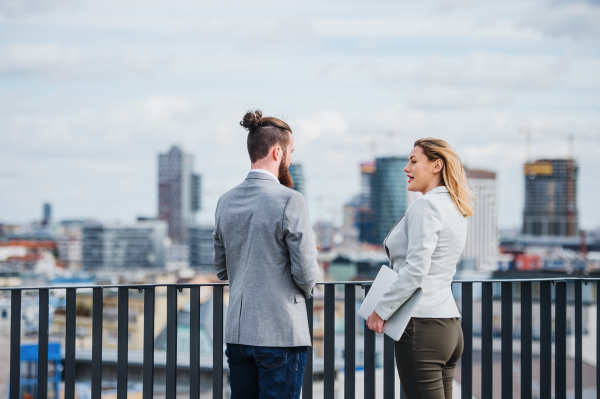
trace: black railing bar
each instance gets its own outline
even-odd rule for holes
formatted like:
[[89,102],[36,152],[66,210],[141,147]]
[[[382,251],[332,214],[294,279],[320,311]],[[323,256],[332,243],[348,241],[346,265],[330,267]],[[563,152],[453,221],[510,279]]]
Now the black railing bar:
[[173,287],[169,287],[167,290],[167,319],[166,332],[167,336],[166,359],[166,396],[170,398],[176,398],[177,376],[177,289]]
[[305,370],[303,377],[302,386],[302,399],[313,399],[314,371],[313,373],[314,365],[313,352],[312,348],[313,340],[313,334],[314,330],[313,326],[314,316],[314,309],[313,300],[312,298],[305,301],[305,303],[307,314],[309,331],[311,342],[311,347],[308,348]]
[[362,280],[360,281],[337,281],[329,282],[331,281],[323,282],[317,282],[316,285],[357,285],[355,286],[362,285],[372,285],[373,281],[371,280]]
[[96,285],[74,286],[50,286],[28,287],[0,287],[0,291],[29,290],[38,290],[42,289],[57,290],[62,290],[71,288],[80,289],[84,289],[103,288],[107,289],[114,288],[125,288],[133,290],[139,289],[137,290],[150,289],[156,287],[165,287],[174,286],[179,289],[208,286],[228,286],[228,283],[202,283],[198,284],[154,284],[132,285]]
[[493,394],[493,288],[492,284],[482,284],[482,289],[481,324],[481,397],[486,398],[492,398]]
[[539,387],[540,397],[547,398],[551,398],[552,384],[552,298],[552,287],[550,283],[546,282],[540,285],[540,314],[539,312],[540,321],[540,389]]
[[67,290],[66,295],[65,331],[65,347],[64,370],[65,392],[64,399],[75,399],[75,383],[76,355],[76,289],[73,287]]
[[[465,279],[453,280],[452,283],[483,283],[487,282],[491,283],[512,282],[540,282],[544,281],[557,282],[565,282],[569,280],[575,281],[580,280],[584,281],[588,278],[566,277],[557,277],[555,278],[547,278],[503,279],[490,279],[486,280],[482,279]],[[352,285],[350,284],[359,285],[357,284],[368,286],[372,285],[374,281],[341,281],[337,282],[317,282],[316,285],[322,285],[335,284],[333,285],[341,284]],[[600,280],[600,278],[596,279],[589,279],[594,281]]]
[[509,282],[513,283],[528,282],[545,282],[547,281],[556,283],[557,282],[565,282],[568,280],[582,280],[577,278],[540,278],[538,279],[501,279],[479,280],[453,280],[452,282],[453,284],[458,283],[498,283]]
[[[49,290],[40,290],[39,295],[39,299],[38,350],[38,359],[48,359],[49,333]],[[47,399],[48,375],[48,362],[38,361],[38,387],[38,399]]]
[[223,334],[223,288],[218,286],[213,294],[213,376],[213,399],[223,399],[223,394],[223,343],[224,339]]
[[600,281],[600,278],[581,278],[580,280],[585,283],[587,284],[587,282],[593,282]]

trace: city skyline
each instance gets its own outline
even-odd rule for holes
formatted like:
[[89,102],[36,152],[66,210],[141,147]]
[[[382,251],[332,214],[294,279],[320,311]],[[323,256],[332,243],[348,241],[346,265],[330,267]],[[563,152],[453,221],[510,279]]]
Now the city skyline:
[[[496,171],[498,178],[498,211],[501,227],[520,226],[524,204],[523,163],[532,159],[569,157],[568,135],[575,135],[574,154],[579,166],[580,220],[584,229],[599,227],[600,167],[600,54],[600,4],[588,1],[474,2],[451,1],[354,3],[309,1],[282,9],[265,0],[254,2],[163,2],[152,0],[143,3],[108,0],[102,3],[49,1],[45,2],[12,2],[0,4],[0,218],[9,223],[37,220],[41,202],[52,202],[54,219],[93,217],[126,222],[155,213],[157,192],[155,186],[156,154],[177,143],[195,158],[197,170],[204,174],[205,206],[198,219],[204,223],[212,220],[218,196],[243,180],[249,168],[245,131],[238,123],[249,108],[283,118],[293,129],[296,145],[294,160],[304,165],[308,205],[315,220],[320,197],[324,217],[332,218],[329,208],[341,209],[361,185],[355,165],[382,155],[407,156],[415,140],[429,135],[450,141],[469,168]],[[524,131],[532,132],[532,152],[528,159]]]
[[[350,201],[358,196],[363,195],[362,190],[365,189],[360,186],[365,182],[360,182],[356,192],[349,196],[347,200],[341,206],[339,211],[332,211],[329,207],[329,211],[321,209],[319,210],[321,214],[325,213],[326,217],[319,219],[316,217],[319,213],[314,205],[311,208],[309,197],[307,200],[311,212],[311,216],[313,223],[324,221],[337,223],[336,226],[341,226],[342,224],[339,219],[333,220],[332,215],[336,215],[342,213],[343,207]],[[54,221],[67,220],[83,220],[85,219],[111,223],[132,223],[141,217],[146,219],[151,213],[146,214],[142,216],[143,212],[138,212],[129,219],[104,219],[100,217],[92,215],[84,217],[69,216],[63,217],[53,217]],[[55,204],[50,201],[44,201],[39,204],[38,210],[38,214],[27,220],[23,221],[7,222],[4,220],[0,219],[0,223],[13,224],[26,223],[39,221],[44,222],[45,214],[49,206],[51,207],[53,216],[54,214]],[[503,225],[500,220],[497,227],[501,228],[517,228],[522,229],[523,219],[521,219],[516,225]],[[192,225],[198,223],[204,225],[209,224],[213,221],[206,217],[191,220]],[[301,184],[303,188],[308,185],[310,187],[310,178],[307,179],[303,172],[301,172],[303,177]],[[362,179],[360,171],[360,168],[371,161],[366,163],[362,162],[356,165],[357,173],[359,180]],[[203,191],[198,198],[193,201],[198,201],[204,203],[206,199],[204,198],[206,194]],[[600,225],[588,227],[591,230],[600,228]],[[534,162],[544,162],[549,158],[543,158]],[[523,163],[522,167],[526,168],[529,163]],[[201,175],[193,173],[190,176],[196,177]],[[557,158],[557,160],[567,160],[567,158]],[[170,151],[179,146],[173,145]],[[155,205],[155,209],[158,209],[158,201]],[[154,185],[158,185],[158,178]],[[585,225],[584,220],[579,223]],[[154,216],[149,217],[158,217],[158,213]],[[523,214],[524,208],[521,212],[521,217]],[[402,180],[400,184],[405,184]],[[377,158],[386,158],[385,156]],[[523,183],[525,185],[525,176]],[[402,159],[406,157],[398,157]],[[577,188],[579,192],[579,184]],[[158,197],[158,189],[156,193]],[[522,196],[526,196],[524,192]],[[297,163],[301,166],[303,164]],[[465,166],[467,170],[470,169]],[[225,193],[224,190],[221,195]],[[498,172],[492,171],[490,171],[496,173]],[[233,186],[229,188],[230,190]],[[524,203],[525,198],[523,198]]]

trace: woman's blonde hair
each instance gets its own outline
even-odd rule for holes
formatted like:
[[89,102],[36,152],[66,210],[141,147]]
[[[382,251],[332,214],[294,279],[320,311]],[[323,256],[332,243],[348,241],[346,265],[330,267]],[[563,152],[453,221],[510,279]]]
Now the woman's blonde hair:
[[444,140],[432,138],[424,138],[416,141],[414,147],[418,146],[422,148],[424,153],[431,162],[439,159],[443,161],[444,165],[442,169],[442,184],[446,186],[455,205],[461,214],[466,217],[471,216],[474,214],[472,201],[476,198],[468,187],[466,174],[461,161],[458,155],[450,145]]

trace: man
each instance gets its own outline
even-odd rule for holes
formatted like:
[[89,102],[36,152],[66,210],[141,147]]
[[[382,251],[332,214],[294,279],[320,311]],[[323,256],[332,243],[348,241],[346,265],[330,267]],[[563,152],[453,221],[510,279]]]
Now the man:
[[307,354],[307,347],[311,347],[305,300],[311,298],[318,272],[316,247],[306,204],[303,195],[289,188],[293,186],[288,169],[292,162],[294,143],[291,129],[285,122],[273,117],[263,117],[260,111],[247,113],[240,124],[249,130],[247,144],[251,162],[251,169],[244,182],[222,196],[217,206],[214,236],[214,264],[218,279],[229,280],[229,305],[226,323],[225,339],[230,373],[232,399],[260,398],[295,399],[299,398]]

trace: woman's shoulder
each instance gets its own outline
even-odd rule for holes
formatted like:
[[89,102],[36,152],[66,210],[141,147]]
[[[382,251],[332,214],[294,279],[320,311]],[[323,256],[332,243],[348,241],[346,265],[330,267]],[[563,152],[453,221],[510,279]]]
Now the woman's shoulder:
[[428,195],[426,194],[415,199],[413,203],[409,207],[407,210],[407,213],[418,213],[429,210],[438,210],[441,204],[438,197],[437,199],[435,194]]
[[410,224],[416,221],[419,225],[426,220],[433,220],[438,221],[435,223],[443,223],[443,208],[437,199],[430,195],[424,195],[415,200],[406,211],[407,221]]

